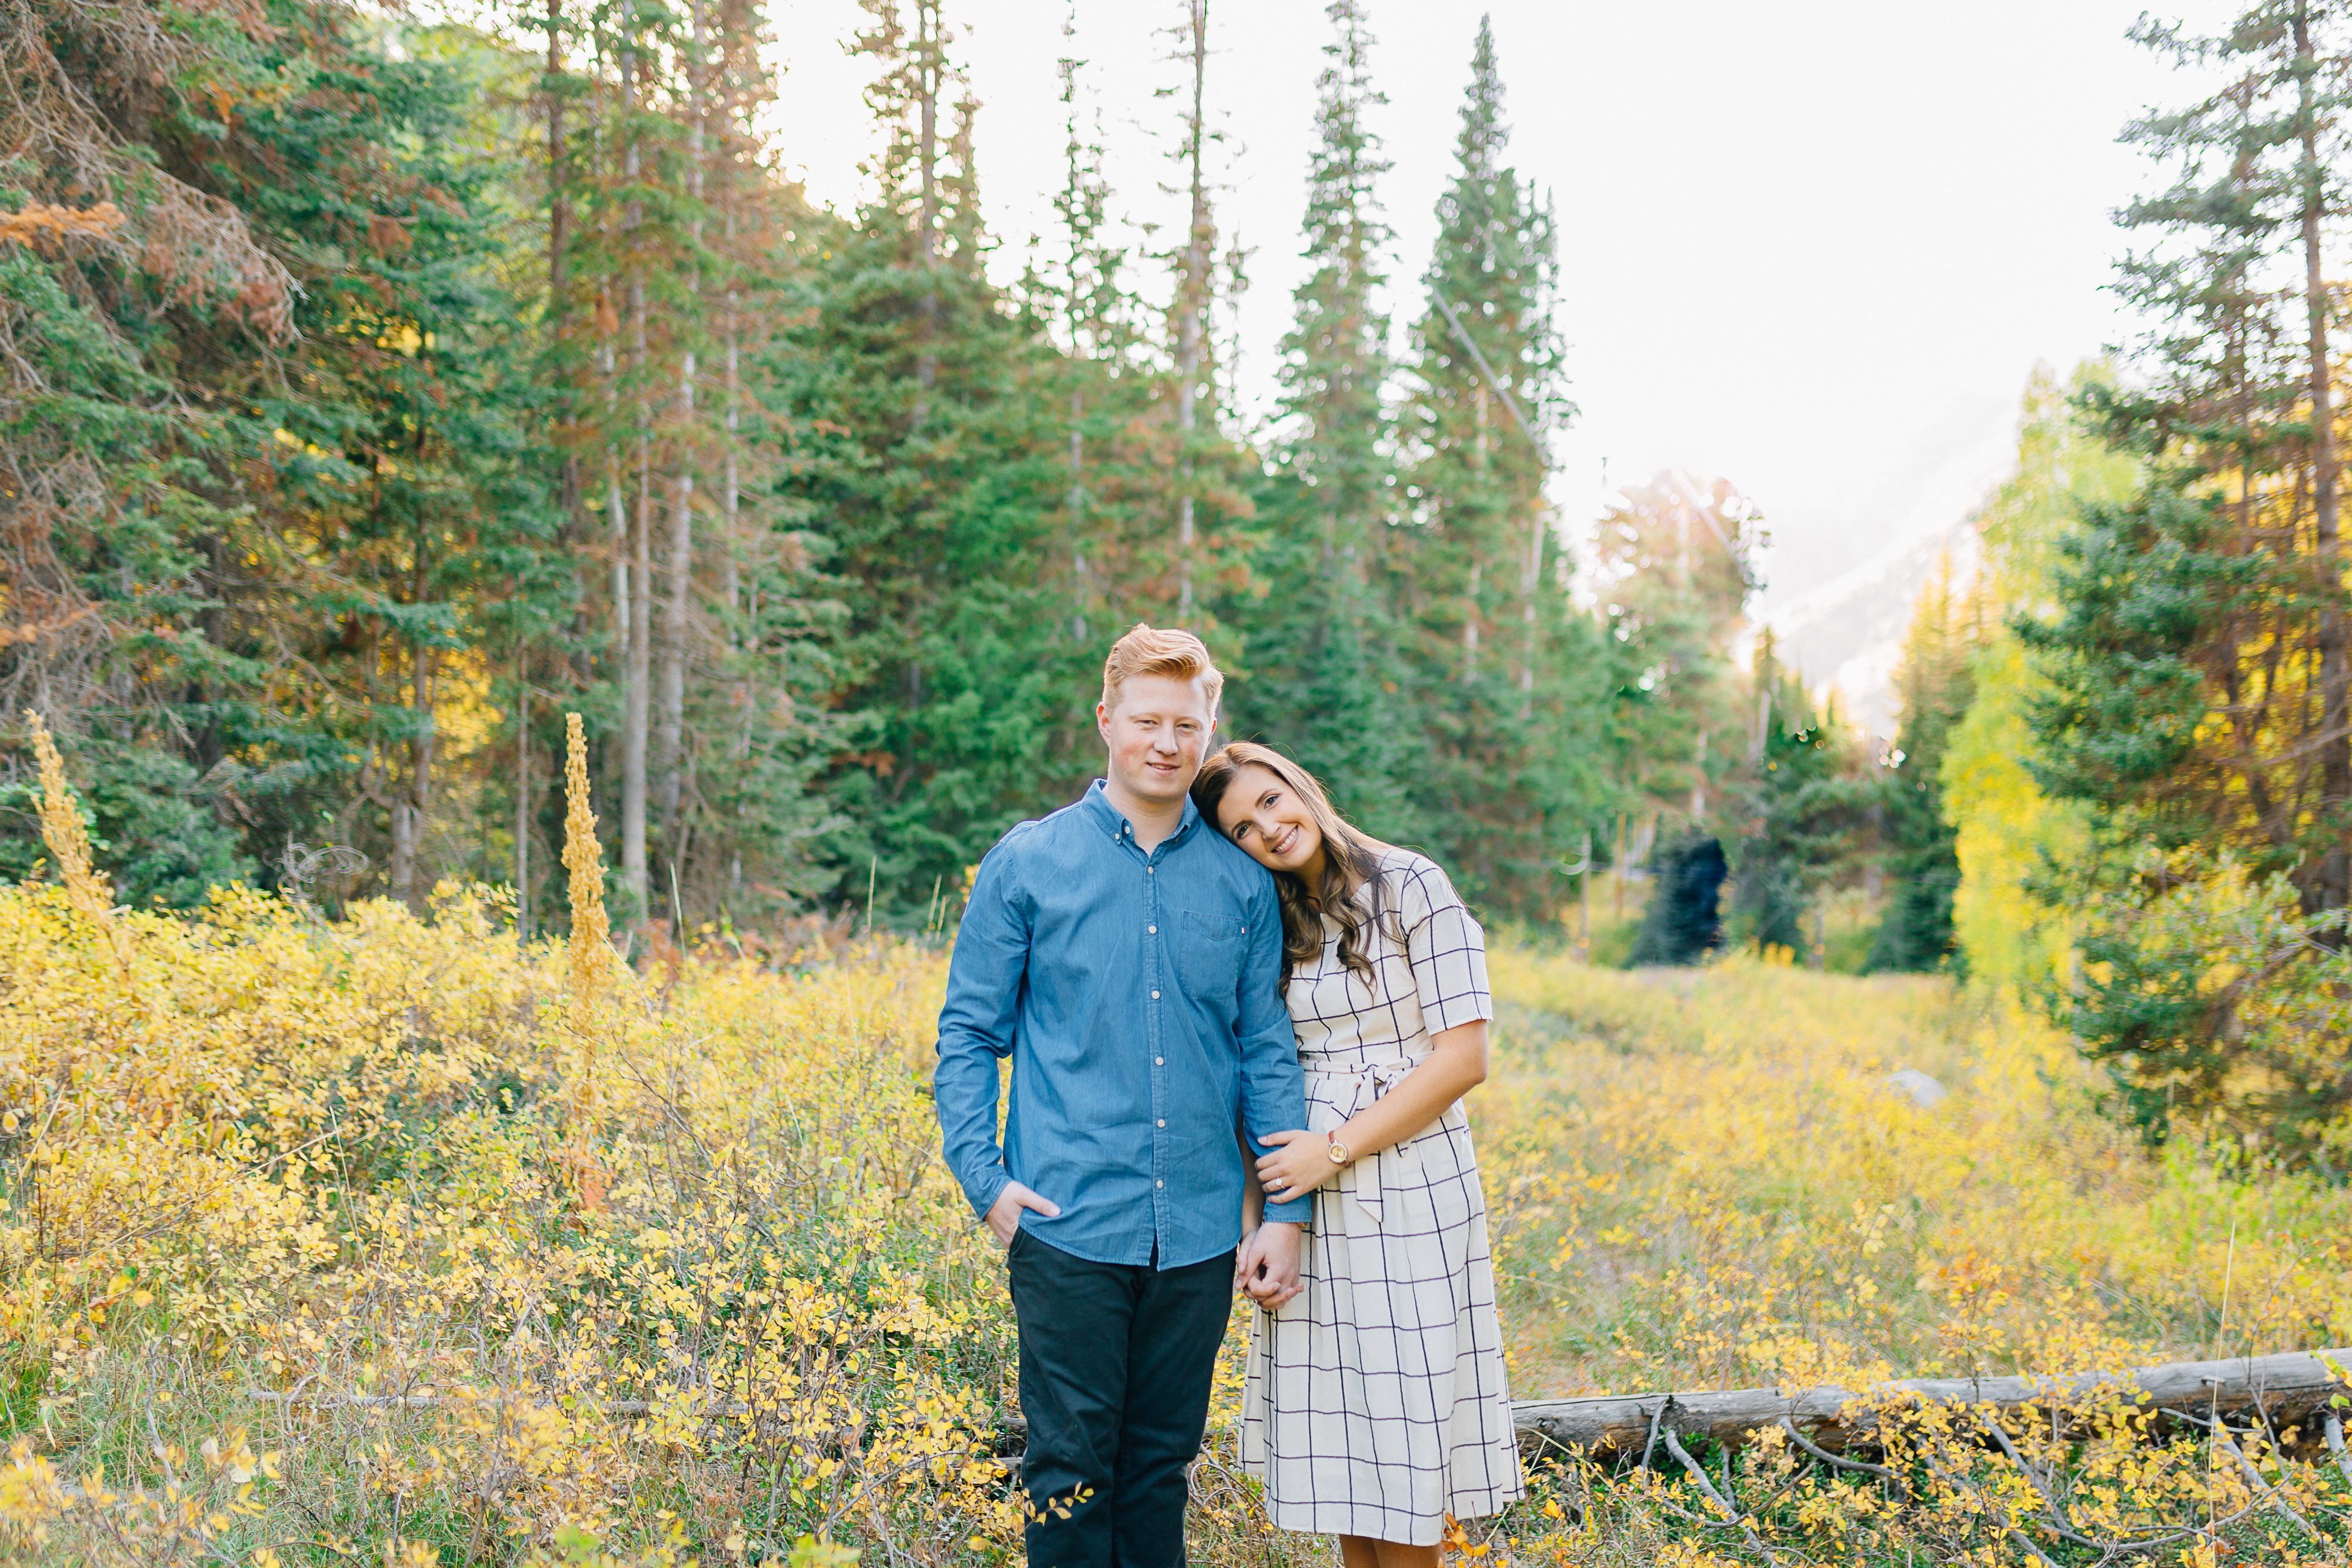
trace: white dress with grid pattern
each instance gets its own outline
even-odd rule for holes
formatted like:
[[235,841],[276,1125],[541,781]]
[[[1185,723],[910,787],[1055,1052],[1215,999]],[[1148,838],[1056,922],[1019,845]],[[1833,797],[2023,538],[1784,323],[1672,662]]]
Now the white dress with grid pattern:
[[[1525,1493],[1512,1421],[1482,1194],[1465,1110],[1457,1101],[1421,1132],[1342,1171],[1318,1189],[1302,1268],[1304,1291],[1277,1311],[1255,1312],[1239,1444],[1244,1465],[1264,1482],[1269,1520],[1279,1528],[1432,1546],[1441,1541],[1446,1514],[1462,1519],[1491,1514]],[[1381,857],[1381,918],[1365,939],[1376,975],[1370,985],[1341,966],[1332,923],[1320,958],[1294,971],[1286,993],[1305,1069],[1309,1131],[1335,1130],[1432,1053],[1432,1035],[1492,1015],[1482,933],[1437,865],[1411,851],[1386,850]]]

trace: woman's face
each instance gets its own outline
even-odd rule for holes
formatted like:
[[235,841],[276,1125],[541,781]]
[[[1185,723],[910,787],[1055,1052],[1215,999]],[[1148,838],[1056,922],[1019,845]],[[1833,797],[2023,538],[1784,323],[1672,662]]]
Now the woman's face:
[[1322,857],[1323,840],[1307,804],[1274,771],[1257,763],[1240,765],[1219,803],[1219,827],[1230,839],[1269,870],[1303,874]]

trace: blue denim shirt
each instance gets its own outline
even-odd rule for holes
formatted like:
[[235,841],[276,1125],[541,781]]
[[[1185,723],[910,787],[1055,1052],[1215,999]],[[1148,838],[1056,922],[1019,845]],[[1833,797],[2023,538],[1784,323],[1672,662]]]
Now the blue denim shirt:
[[[935,1093],[948,1165],[982,1216],[1014,1178],[1061,1207],[1057,1218],[1024,1210],[1021,1224],[1055,1247],[1090,1260],[1174,1268],[1203,1260],[1237,1244],[1244,1172],[1235,1135],[1237,1114],[1259,1154],[1265,1134],[1306,1126],[1303,1084],[1293,1027],[1279,991],[1281,928],[1271,875],[1185,807],[1181,827],[1147,856],[1097,779],[1080,800],[1042,820],[1016,825],[984,858],[956,939],[939,1030]],[[995,1137],[1000,1058],[1012,1057],[1011,1105],[1002,1153]],[[1313,1214],[1311,1196],[1266,1206],[1266,1218],[1306,1224]]]

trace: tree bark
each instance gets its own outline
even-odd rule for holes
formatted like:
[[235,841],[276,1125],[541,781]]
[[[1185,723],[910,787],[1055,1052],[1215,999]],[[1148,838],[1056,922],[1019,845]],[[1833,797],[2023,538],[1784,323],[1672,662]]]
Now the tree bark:
[[562,63],[560,43],[562,16],[561,0],[547,0],[546,23],[548,37],[546,76],[548,124],[547,138],[547,172],[550,208],[550,221],[548,243],[549,319],[551,325],[560,308],[563,280],[563,253],[568,218],[562,175],[563,121],[562,100],[559,84]]
[[517,667],[515,822],[515,878],[517,930],[520,940],[528,943],[531,934],[531,914],[530,886],[530,835],[531,814],[530,737],[530,693],[527,659],[519,655]]
[[412,689],[414,725],[406,745],[406,767],[394,796],[393,858],[388,875],[394,898],[415,907],[420,902],[415,878],[424,830],[429,816],[431,782],[436,758],[436,682],[438,657],[432,649],[418,649],[413,653]]
[[2329,295],[2323,273],[2321,233],[2326,205],[2326,177],[2320,156],[2314,55],[2307,5],[2298,4],[2293,16],[2299,87],[2299,132],[2303,153],[2302,238],[2305,251],[2314,481],[2315,566],[2321,607],[2317,639],[2321,663],[2321,813],[2327,838],[2315,891],[2321,909],[2337,909],[2352,903],[2352,854],[2348,854],[2342,815],[2352,803],[2352,658],[2348,658],[2343,608],[2344,570],[2339,552],[2337,476],[2334,439],[2328,340]]
[[1815,1443],[1834,1451],[1870,1445],[1879,1419],[1874,1409],[1848,1408],[1864,1397],[1883,1406],[1890,1394],[1936,1405],[1990,1404],[2001,1409],[2095,1403],[2104,1390],[2121,1390],[2127,1400],[2145,1396],[2145,1407],[2202,1417],[2262,1415],[2276,1427],[2301,1422],[2326,1409],[2331,1395],[2350,1392],[2319,1360],[2323,1354],[2352,1364],[2352,1347],[2327,1352],[2294,1353],[2211,1362],[2172,1363],[2116,1374],[2087,1374],[2052,1378],[1919,1379],[1854,1392],[1832,1385],[1789,1391],[1770,1388],[1608,1396],[1515,1404],[1514,1425],[1522,1435],[1594,1454],[1641,1455],[1654,1427],[1730,1443],[1786,1418]]
[[[652,769],[667,860],[675,874],[677,862],[677,829],[682,780],[683,716],[691,614],[698,357],[689,337],[681,347],[676,405],[679,415],[668,547]],[[703,4],[697,0],[691,6],[692,57],[688,64],[690,110],[688,170],[690,254],[698,258],[703,236],[704,69],[707,33]],[[698,267],[688,281],[689,293],[700,308]]]
[[939,304],[935,269],[938,261],[937,114],[941,48],[938,0],[916,0],[916,59],[919,85],[919,265],[923,273],[918,303],[917,395],[910,424],[918,432],[927,423],[930,396],[936,380]]
[[[630,551],[633,560],[623,741],[622,880],[628,921],[642,920],[647,906],[646,831],[649,696],[651,653],[650,536],[652,528],[651,416],[646,382],[648,361],[646,291],[641,259],[635,253],[642,223],[642,204],[634,192],[641,166],[635,121],[636,53],[633,38],[625,34],[622,64],[625,176],[631,187],[625,223],[630,251],[628,292],[635,389],[637,499]],[[634,12],[625,16],[624,27],[634,29]]]
[[1202,363],[1206,295],[1214,236],[1205,179],[1205,76],[1208,0],[1186,0],[1192,83],[1191,108],[1185,122],[1191,207],[1179,307],[1177,419],[1179,441],[1176,559],[1178,612],[1189,615],[1193,599],[1192,558],[1196,538],[1192,447],[1198,419],[1198,390]]

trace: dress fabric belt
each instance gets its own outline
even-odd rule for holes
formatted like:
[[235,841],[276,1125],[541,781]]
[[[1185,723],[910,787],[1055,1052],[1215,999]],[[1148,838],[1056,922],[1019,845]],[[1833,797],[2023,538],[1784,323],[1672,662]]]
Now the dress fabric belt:
[[[1359,1113],[1421,1065],[1419,1061],[1410,1059],[1375,1063],[1319,1064],[1311,1060],[1301,1061],[1307,1077],[1344,1087],[1334,1100],[1342,1124]],[[1400,1145],[1360,1156],[1352,1162],[1353,1197],[1358,1207],[1375,1227],[1382,1222],[1384,1197],[1381,1165]]]

